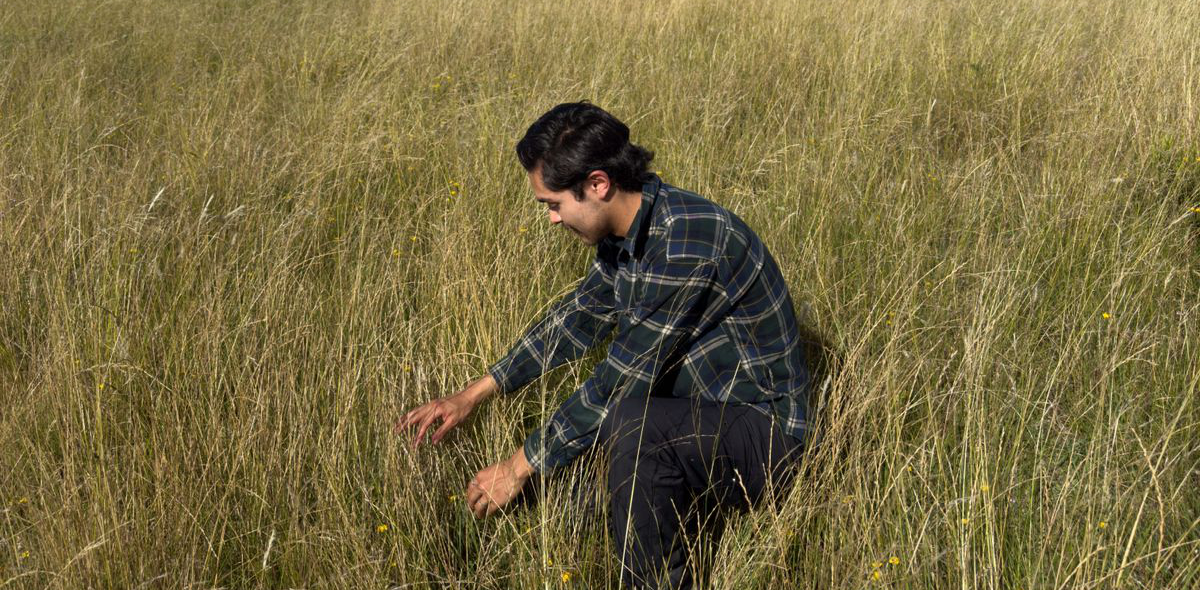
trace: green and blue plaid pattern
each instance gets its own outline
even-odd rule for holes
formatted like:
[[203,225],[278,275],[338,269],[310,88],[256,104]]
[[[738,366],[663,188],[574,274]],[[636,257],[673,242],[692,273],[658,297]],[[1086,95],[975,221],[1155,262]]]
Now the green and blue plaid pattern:
[[802,441],[807,440],[806,402],[809,384],[791,298],[778,266],[756,234],[735,214],[708,199],[665,183],[656,175],[643,186],[643,202],[625,238],[608,237],[598,242],[596,258],[583,281],[528,330],[506,356],[487,369],[503,392],[514,392],[546,372],[582,356],[617,328],[606,358],[596,366],[594,372],[525,442],[526,457],[538,472],[545,473],[565,465],[594,444],[600,423],[613,403],[626,396],[668,395],[750,405],[777,417],[785,431]]

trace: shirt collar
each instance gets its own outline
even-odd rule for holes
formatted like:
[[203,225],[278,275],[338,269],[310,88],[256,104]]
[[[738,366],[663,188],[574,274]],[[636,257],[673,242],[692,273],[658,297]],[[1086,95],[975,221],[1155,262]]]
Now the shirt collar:
[[646,221],[651,218],[651,213],[656,202],[662,181],[658,175],[652,172],[649,179],[642,187],[642,202],[624,238],[617,238],[611,234],[605,238],[609,243],[626,252],[632,257],[636,257],[637,246],[639,241],[644,242]]

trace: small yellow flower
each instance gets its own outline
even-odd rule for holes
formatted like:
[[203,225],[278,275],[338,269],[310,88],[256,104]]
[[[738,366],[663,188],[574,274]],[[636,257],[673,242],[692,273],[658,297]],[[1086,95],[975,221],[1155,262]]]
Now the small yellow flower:
[[969,518],[962,518],[960,521],[962,525],[967,525],[969,522]]
[[396,257],[400,256],[400,251],[401,250],[393,248],[395,249],[392,249],[392,254],[395,258]]
[[1103,529],[1107,527],[1107,525],[1106,521],[1101,521],[1098,523],[1098,527],[1102,529]]
[[388,529],[388,525],[384,524],[379,524],[375,529],[377,533],[383,533],[387,531]]
[[894,566],[899,565],[900,561],[900,560],[898,556],[893,556],[889,559],[889,563]]
[[1103,312],[1102,314],[1102,318],[1105,319],[1110,319],[1110,314],[1106,312]]
[[415,242],[417,241],[417,237],[415,236],[411,236],[410,239],[410,241]]
[[872,574],[872,578],[875,580],[880,580],[882,576],[881,572],[879,570],[875,570]]
[[457,196],[457,191],[452,189],[452,190],[448,191],[451,196]]
[[844,496],[842,500],[844,504],[849,504],[853,501],[854,497],[851,495],[846,495],[848,496]]
[[528,534],[531,532],[532,528],[533,527],[528,526],[523,530],[524,534]]
[[409,366],[405,365],[403,368],[404,372],[408,373],[412,371],[412,368]]
[[99,383],[97,387],[98,390],[101,391],[104,389],[105,385],[104,383]]
[[569,583],[571,580],[572,576],[570,572],[563,572],[561,576],[562,582],[565,583]]
[[877,569],[883,566],[882,562],[877,561],[872,563],[872,568]]
[[553,566],[554,563],[552,558],[548,557],[547,557],[545,561],[545,565],[548,567]]
[[22,559],[26,559],[30,556],[30,552],[27,550],[21,553],[19,557]]
[[525,233],[527,230],[527,228],[525,227],[520,227],[519,230],[520,233]]
[[906,471],[911,472],[909,473],[913,472],[913,468],[911,465],[907,465],[909,466],[906,466]]
[[433,83],[431,86],[432,89],[436,90],[440,89],[441,85],[440,83]]
[[985,483],[980,485],[980,490],[985,493],[989,491],[990,489],[989,485]]
[[458,500],[458,496],[454,494],[452,494],[448,496],[448,500],[451,502],[457,501]]
[[1195,213],[1200,213],[1200,207],[1194,207],[1190,210]]
[[16,503],[19,504],[27,504],[28,502],[28,498],[26,497],[22,497],[18,499]]

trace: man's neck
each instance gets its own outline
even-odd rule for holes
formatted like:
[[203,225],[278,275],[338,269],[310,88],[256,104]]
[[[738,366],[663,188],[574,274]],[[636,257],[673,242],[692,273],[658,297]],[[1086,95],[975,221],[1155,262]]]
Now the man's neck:
[[631,232],[631,226],[642,204],[642,194],[638,192],[632,192],[618,191],[614,201],[615,208],[612,234],[619,238],[626,238]]

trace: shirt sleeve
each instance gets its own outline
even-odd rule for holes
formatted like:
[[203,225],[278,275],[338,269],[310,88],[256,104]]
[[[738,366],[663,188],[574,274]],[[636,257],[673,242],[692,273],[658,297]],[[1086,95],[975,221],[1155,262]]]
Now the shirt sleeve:
[[597,256],[585,278],[574,290],[555,303],[547,313],[525,333],[506,355],[489,368],[488,373],[497,381],[501,393],[513,392],[549,371],[570,361],[578,359],[610,333],[615,324],[613,280],[612,271]]
[[715,259],[682,253],[686,248],[661,248],[654,257],[648,257],[645,272],[639,273],[637,289],[644,289],[628,320],[610,345],[607,358],[598,364],[592,376],[565,401],[542,426],[528,436],[524,446],[527,458],[536,471],[542,474],[568,464],[594,443],[600,423],[613,403],[622,398],[648,395],[667,363],[681,358],[694,338],[717,324],[729,306],[725,295],[719,288],[718,267]]

